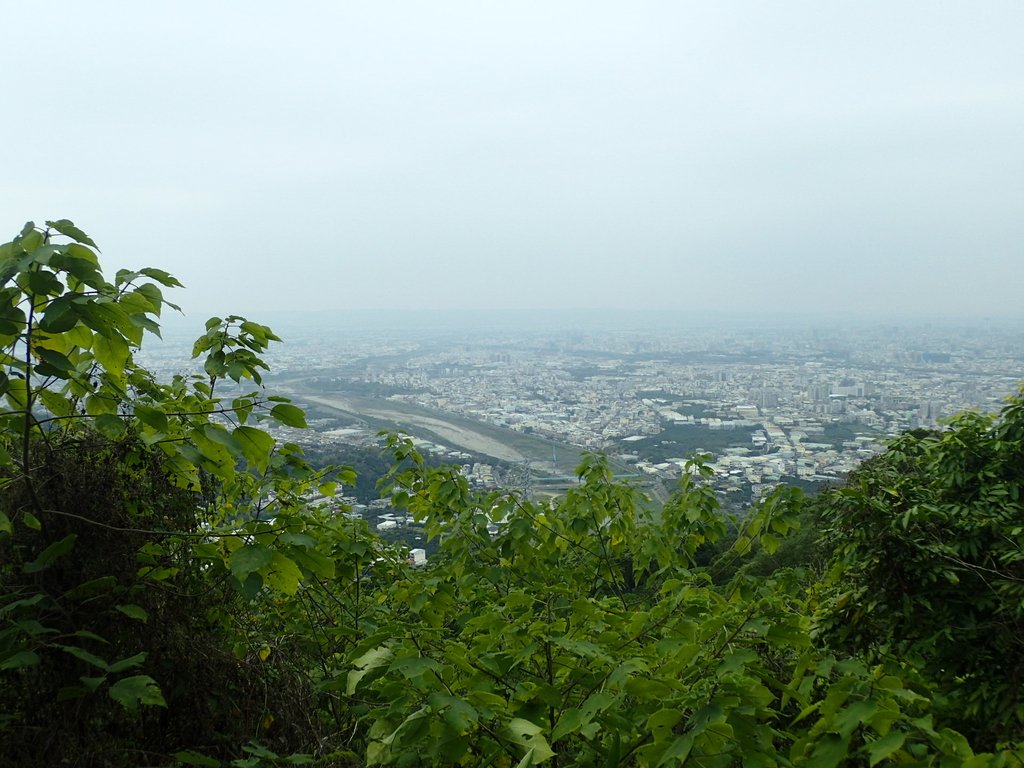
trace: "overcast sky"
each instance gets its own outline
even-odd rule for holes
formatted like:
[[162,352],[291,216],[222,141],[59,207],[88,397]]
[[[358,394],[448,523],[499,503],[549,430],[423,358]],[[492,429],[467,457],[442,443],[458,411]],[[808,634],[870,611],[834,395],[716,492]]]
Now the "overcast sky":
[[311,308],[631,308],[715,311],[1013,316],[1024,310],[1024,2],[864,0],[853,2],[483,2],[292,1],[44,2],[2,3],[3,63],[0,67],[0,235],[9,240],[28,219],[69,218],[97,239],[108,267],[159,265],[188,286],[172,295],[191,316]]

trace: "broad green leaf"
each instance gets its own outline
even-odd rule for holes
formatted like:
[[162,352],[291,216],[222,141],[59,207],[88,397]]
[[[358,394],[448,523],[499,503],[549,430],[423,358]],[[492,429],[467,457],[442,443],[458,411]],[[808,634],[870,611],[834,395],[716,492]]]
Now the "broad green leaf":
[[331,558],[315,549],[303,549],[295,548],[290,551],[289,555],[299,567],[319,577],[327,579],[334,577],[336,568],[335,561]]
[[211,439],[207,435],[205,428],[193,428],[188,434],[191,441],[200,454],[195,460],[197,464],[207,471],[223,480],[229,480],[234,476],[236,468],[236,461],[235,456],[223,443]]
[[39,397],[44,407],[56,416],[70,416],[74,411],[70,400],[57,392],[49,389],[44,389],[39,392]]
[[684,765],[694,745],[694,734],[688,733],[676,738],[670,746],[663,754],[658,764],[659,768],[666,765]]
[[61,645],[60,648],[67,653],[87,663],[97,667],[105,672],[109,670],[108,662],[92,653],[78,646],[71,646]]
[[166,287],[184,287],[174,276],[163,270],[150,267],[139,269],[139,273],[155,280]]
[[108,671],[111,673],[116,673],[121,672],[127,669],[139,666],[144,662],[147,656],[147,652],[141,652],[134,655],[110,664]]
[[473,725],[477,724],[478,718],[478,714],[474,707],[462,700],[452,697],[447,697],[450,701],[443,715],[445,721],[454,728],[459,735],[464,735],[468,733]]
[[177,761],[186,765],[195,766],[202,768],[219,768],[222,764],[220,761],[190,750],[185,750],[174,753],[173,756]]
[[149,311],[158,316],[159,316],[163,300],[163,294],[157,286],[151,283],[146,283],[141,285],[135,290],[134,294],[145,299],[150,308]]
[[143,405],[136,405],[134,409],[135,416],[144,424],[162,432],[167,430],[168,424],[167,415],[161,410],[157,408]]
[[252,335],[256,338],[262,341],[282,341],[279,337],[274,334],[268,326],[263,325],[250,321],[243,321],[240,326],[241,330]]
[[552,732],[552,741],[556,741],[571,733],[582,730],[589,725],[597,714],[605,710],[615,702],[615,698],[607,692],[599,691],[591,695],[579,709],[574,708],[566,710],[560,718]]
[[74,303],[74,294],[66,294],[55,299],[48,304],[39,323],[39,327],[43,332],[58,334],[67,332],[78,323],[78,315]]
[[89,691],[94,692],[107,681],[108,677],[106,674],[101,676],[81,676],[79,679]]
[[270,454],[275,444],[274,439],[267,432],[253,427],[239,426],[234,429],[233,434],[242,454],[251,465],[262,471],[267,468]]
[[552,742],[556,742],[566,736],[579,730],[582,726],[586,724],[584,713],[580,709],[572,708],[564,711],[552,731],[551,736]]
[[208,439],[225,447],[233,454],[238,454],[242,452],[241,446],[236,440],[231,432],[227,431],[224,427],[218,424],[206,423],[202,428],[203,433]]
[[116,327],[110,311],[103,305],[93,301],[89,301],[75,305],[80,321],[86,326],[95,332],[97,337],[105,337],[116,333]]
[[37,556],[35,560],[25,564],[21,569],[27,574],[32,574],[46,569],[58,559],[67,554],[74,548],[78,535],[73,533],[66,536],[60,540],[49,545]]
[[296,406],[286,403],[279,403],[272,408],[270,414],[274,419],[287,426],[298,428],[308,428],[303,411]]
[[439,672],[441,668],[441,664],[432,658],[420,656],[405,656],[407,657],[397,659],[391,666],[392,670],[400,672],[411,681],[416,681],[423,677],[426,672]]
[[810,768],[835,768],[839,765],[848,757],[849,747],[849,740],[834,733],[825,733],[818,741],[811,756],[805,764]]
[[67,285],[74,290],[80,290],[80,285],[84,285],[101,292],[107,285],[99,270],[93,253],[91,258],[89,249],[75,243],[65,247],[65,253],[59,258],[53,259],[51,263],[63,267],[68,273]]
[[243,751],[254,756],[270,760],[277,760],[279,755],[266,747],[254,741],[250,741],[248,744],[242,747]]
[[140,705],[151,706],[167,706],[158,685],[152,678],[146,675],[138,675],[120,679],[109,688],[109,695],[126,709],[131,712],[137,711]]
[[95,335],[93,342],[93,353],[97,361],[113,376],[119,380],[123,378],[125,369],[130,356],[128,345],[122,337],[115,333],[104,333]]
[[664,740],[672,736],[674,728],[682,717],[682,713],[677,709],[669,709],[665,708],[656,712],[649,717],[647,723],[647,727],[656,742]]
[[243,396],[232,401],[231,407],[240,424],[244,424],[248,419],[252,411],[254,404],[253,398],[247,396]]
[[52,376],[58,378],[67,379],[71,373],[75,370],[75,366],[71,362],[64,354],[51,349],[37,347],[36,351],[40,360],[36,367],[36,372],[41,376]]
[[76,346],[84,350],[90,350],[93,345],[93,341],[95,333],[91,328],[83,324],[79,324],[65,332],[63,336],[71,345]]
[[84,232],[67,219],[61,219],[54,221],[46,221],[46,226],[78,242],[92,247],[97,249],[96,243]]
[[264,575],[268,586],[287,595],[294,595],[298,589],[299,583],[302,577],[301,571],[294,561],[279,552],[274,552],[271,566]]
[[553,639],[553,642],[559,646],[583,658],[608,660],[609,658],[602,648],[594,643],[584,640],[579,640],[571,638],[559,637]]
[[264,584],[262,576],[257,572],[251,572],[242,583],[240,591],[243,597],[247,600],[251,600],[255,599],[262,589]]
[[90,640],[104,644],[109,644],[109,641],[98,635],[88,630],[77,630],[72,634],[77,637]]
[[298,533],[290,531],[286,531],[279,535],[278,541],[306,549],[312,550],[317,546],[318,540],[308,533]]
[[554,754],[543,735],[543,729],[530,721],[522,718],[513,718],[502,731],[502,735],[510,741],[520,746],[527,752],[533,751],[533,760],[535,764],[545,761],[554,755]]
[[16,288],[0,289],[0,338],[4,339],[4,347],[24,330],[26,321],[26,315],[22,308],[17,305],[21,299],[21,292]]
[[85,397],[85,403],[86,413],[91,416],[108,415],[116,415],[118,412],[118,400],[111,396],[104,394],[92,394]]
[[346,695],[351,696],[355,693],[360,680],[372,671],[388,665],[393,657],[393,651],[386,646],[381,646],[368,651],[352,662],[355,669],[349,672],[347,678]]
[[223,351],[216,350],[209,355],[204,363],[204,371],[211,377],[219,377],[226,371],[225,355]]
[[0,659],[0,670],[9,670],[30,667],[39,664],[40,658],[38,654],[32,651],[23,650],[14,653],[4,658]]
[[143,623],[148,622],[149,615],[145,609],[135,604],[122,604],[115,606],[117,610],[130,618],[137,620]]
[[37,269],[28,274],[28,286],[32,293],[38,296],[43,296],[54,295],[62,291],[63,286],[52,271],[42,269]]
[[38,230],[32,220],[25,223],[19,234],[18,240],[24,249],[29,250],[37,246],[43,242],[44,238],[43,233]]
[[103,413],[96,416],[95,420],[95,424],[98,431],[111,438],[116,439],[123,435],[127,428],[123,419],[116,415],[107,413]]
[[730,653],[725,654],[718,670],[718,674],[721,675],[739,672],[747,664],[758,662],[758,656],[756,652],[747,648],[738,648]]
[[885,736],[871,742],[866,745],[869,757],[869,764],[872,768],[882,761],[888,758],[901,748],[906,738],[906,733],[892,728]]
[[239,581],[243,581],[251,573],[260,571],[273,562],[275,553],[263,544],[256,543],[245,545],[234,551],[229,558],[229,567],[232,573]]
[[130,315],[131,321],[138,327],[148,331],[159,338],[162,338],[161,328],[159,324],[144,314],[138,313],[134,313]]
[[139,278],[141,273],[125,269],[119,269],[115,274],[114,286],[119,287]]
[[10,376],[7,383],[6,398],[14,410],[24,410],[26,406],[28,390],[24,379]]
[[853,703],[848,707],[837,714],[835,721],[841,736],[847,738],[861,725],[869,721],[879,708],[877,702],[870,700],[861,700]]

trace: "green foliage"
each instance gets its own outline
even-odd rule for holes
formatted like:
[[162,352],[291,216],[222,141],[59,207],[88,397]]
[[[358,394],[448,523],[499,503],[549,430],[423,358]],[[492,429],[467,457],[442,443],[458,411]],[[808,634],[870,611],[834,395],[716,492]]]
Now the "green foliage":
[[[296,445],[277,443],[263,425],[305,426],[302,409],[262,390],[265,349],[278,339],[269,328],[236,316],[211,319],[192,350],[202,371],[161,382],[134,360],[146,332],[158,334],[164,289],[179,285],[168,273],[150,267],[103,278],[93,240],[69,221],[26,226],[0,256],[0,764],[257,766],[316,765],[836,766],[842,764],[1021,766],[1013,747],[975,755],[974,748],[1017,736],[1016,632],[1020,602],[1021,401],[1015,400],[999,418],[965,417],[948,433],[906,438],[820,507],[787,488],[768,497],[742,522],[724,516],[700,458],[690,462],[672,498],[657,511],[600,456],[584,456],[576,486],[553,503],[473,490],[457,468],[432,466],[399,434],[387,437],[390,465],[383,489],[395,507],[418,519],[439,550],[425,569],[320,498],[357,480],[345,467],[312,468]],[[801,568],[820,525],[838,549],[831,582],[806,589],[816,571]],[[978,664],[953,658],[966,637],[978,651]],[[222,396],[224,379],[255,386],[249,393]],[[1009,680],[993,672],[998,656],[1011,662]],[[991,715],[999,727],[985,732],[979,723]],[[1000,719],[989,696],[1011,712]],[[949,728],[963,723],[973,741]]]
[[907,433],[892,444],[887,452],[861,466],[846,488],[825,497],[826,535],[838,550],[830,588],[816,618],[822,633],[838,646],[913,665],[942,690],[942,715],[948,723],[984,742],[1024,736],[1024,650],[1020,641],[1024,631],[1024,398],[1019,394],[997,415],[964,414],[952,420],[947,431]]
[[[808,585],[815,584],[826,573],[832,554],[831,546],[822,539],[822,506],[816,496],[804,497],[794,488],[790,487],[779,491],[788,497],[787,515],[775,521],[775,527],[770,536],[749,543],[742,541],[734,545],[747,552],[748,557],[738,558],[732,553],[725,553],[712,563],[710,570],[717,583],[726,583],[738,577],[768,578],[783,571],[793,571]],[[762,539],[767,546],[761,545]]]
[[[926,701],[891,674],[855,661],[840,662],[814,648],[801,599],[782,582],[742,582],[723,594],[695,564],[695,550],[727,532],[711,489],[698,481],[705,469],[695,461],[659,518],[645,512],[636,489],[613,482],[605,460],[589,456],[579,469],[580,485],[549,508],[504,494],[473,495],[457,472],[427,466],[408,442],[392,437],[391,446],[401,470],[394,473],[392,495],[441,539],[441,558],[426,572],[400,570],[381,591],[377,628],[353,649],[345,690],[368,728],[366,762],[401,765],[442,764],[677,765],[689,761],[703,765],[804,763],[835,766],[856,754],[876,761],[893,754],[910,763],[929,754],[972,755],[953,734],[934,731],[925,715]],[[790,496],[770,498],[742,529],[740,540],[765,539],[788,532],[797,514]]]
[[[309,469],[295,446],[280,446],[258,425],[263,419],[301,427],[302,413],[284,398],[267,398],[259,390],[224,401],[214,393],[221,377],[259,382],[266,366],[258,356],[276,336],[267,328],[237,317],[211,321],[196,347],[206,373],[158,383],[133,357],[146,332],[159,334],[158,318],[167,303],[161,290],[180,283],[160,269],[121,270],[111,283],[102,276],[93,240],[63,219],[38,229],[29,223],[12,242],[0,245],[0,583],[0,733],[6,754],[27,764],[59,763],[64,755],[77,754],[80,763],[133,764],[138,757],[114,757],[123,744],[144,744],[151,750],[170,749],[184,737],[228,756],[276,710],[309,705],[303,676],[278,681],[279,700],[268,704],[265,693],[280,671],[275,663],[250,662],[232,627],[246,603],[263,592],[294,594],[305,574],[329,572],[329,563],[296,533],[307,526],[302,496],[332,474]],[[52,728],[54,723],[82,722],[79,729]]]

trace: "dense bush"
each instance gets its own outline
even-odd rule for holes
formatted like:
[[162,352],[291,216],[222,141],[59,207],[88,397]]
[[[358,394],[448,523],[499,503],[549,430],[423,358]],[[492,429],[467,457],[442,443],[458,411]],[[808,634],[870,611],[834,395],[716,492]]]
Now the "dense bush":
[[828,597],[815,617],[824,638],[837,647],[869,658],[912,666],[936,689],[939,716],[980,744],[1024,738],[1024,424],[1024,397],[1016,396],[998,415],[961,414],[942,432],[911,432],[896,440],[885,453],[864,464],[843,488],[822,499],[825,538],[837,548],[832,576],[823,592]]
[[[261,390],[262,353],[276,338],[267,327],[236,317],[211,319],[193,351],[204,372],[159,383],[133,360],[145,332],[154,332],[173,277],[159,270],[121,271],[110,284],[101,274],[92,241],[67,220],[27,228],[0,249],[0,396],[0,765],[172,765],[639,765],[1021,765],[1011,740],[1019,737],[1017,700],[1022,402],[1016,399],[999,417],[965,417],[946,433],[906,439],[860,472],[851,486],[809,506],[790,488],[768,497],[743,522],[727,520],[696,459],[665,506],[654,513],[635,487],[616,481],[602,456],[586,457],[576,487],[552,504],[471,489],[457,469],[431,466],[400,436],[389,437],[388,494],[438,541],[438,554],[421,570],[367,528],[308,501],[356,480],[350,469],[312,470],[296,446],[275,444],[260,422],[304,426],[300,409]],[[254,384],[253,392],[224,399],[217,384],[225,379]],[[830,576],[818,580],[832,547]]]

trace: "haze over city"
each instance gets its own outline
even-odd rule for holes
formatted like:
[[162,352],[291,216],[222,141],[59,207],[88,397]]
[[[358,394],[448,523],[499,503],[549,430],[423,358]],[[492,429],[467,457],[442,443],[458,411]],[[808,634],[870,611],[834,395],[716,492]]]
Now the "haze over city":
[[672,3],[200,3],[9,3],[0,13],[7,62],[0,81],[10,117],[0,127],[0,208],[9,237],[28,219],[71,218],[98,241],[108,266],[159,266],[176,274],[188,288],[171,296],[197,321],[211,313],[357,309],[396,310],[686,310],[692,312],[1008,317],[1019,316],[1024,211],[1024,6],[1017,2]]
[[0,96],[0,497],[0,767],[353,766],[577,767],[902,766],[1024,768],[1024,44],[1024,0],[583,1],[205,0],[0,2]]

